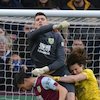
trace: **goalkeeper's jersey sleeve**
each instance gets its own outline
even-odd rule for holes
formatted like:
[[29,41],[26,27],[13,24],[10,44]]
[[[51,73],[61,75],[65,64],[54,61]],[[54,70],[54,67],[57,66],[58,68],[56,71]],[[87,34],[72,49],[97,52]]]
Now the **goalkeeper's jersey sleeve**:
[[100,100],[100,97],[98,84],[96,79],[94,75],[92,70],[90,69],[84,69],[82,73],[86,75],[87,77],[87,79],[80,82],[78,82],[75,84],[76,90],[76,95],[78,99],[79,100]]

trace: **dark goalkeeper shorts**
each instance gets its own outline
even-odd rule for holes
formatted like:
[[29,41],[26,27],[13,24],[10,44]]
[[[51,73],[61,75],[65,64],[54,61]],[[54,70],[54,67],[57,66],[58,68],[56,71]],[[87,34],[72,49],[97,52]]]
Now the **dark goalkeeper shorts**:
[[[70,73],[66,67],[67,66],[64,66],[62,67],[54,72],[55,73],[50,74],[53,76],[59,76],[70,75]],[[59,84],[65,87],[68,91],[69,92],[74,92],[75,94],[75,88],[74,84],[71,83],[59,82]]]

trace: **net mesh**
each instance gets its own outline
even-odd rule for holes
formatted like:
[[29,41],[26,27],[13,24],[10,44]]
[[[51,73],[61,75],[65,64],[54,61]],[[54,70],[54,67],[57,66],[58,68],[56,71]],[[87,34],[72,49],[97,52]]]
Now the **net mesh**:
[[[68,43],[66,47],[69,49],[73,48],[72,47],[73,40],[77,39],[75,38],[77,37],[83,41],[85,46],[86,52],[88,52],[89,57],[90,57],[89,61],[90,61],[89,65],[86,66],[90,68],[94,71],[94,72],[96,76],[100,76],[100,18],[87,18],[63,17],[49,17],[49,22],[52,23],[56,23],[61,22],[64,20],[66,20],[71,23],[71,25],[69,29],[68,39]],[[13,17],[1,16],[0,19],[0,27],[1,25],[3,29],[6,30],[7,34],[11,35],[12,36],[11,38],[13,43],[13,47],[11,48],[11,52],[16,53],[21,56],[21,57],[23,60],[30,59],[30,52],[28,49],[28,45],[26,36],[25,31],[28,31],[32,29],[32,25],[31,25],[34,21],[33,17]],[[4,85],[5,85],[3,90],[0,90],[0,100],[35,100],[35,99],[34,95],[33,90],[26,92],[20,92],[20,90],[19,89],[17,93],[16,89],[13,86],[13,75],[14,73],[9,75],[9,70],[5,70],[4,68],[4,74],[5,80],[4,84],[0,84],[1,86]],[[32,67],[27,64],[30,70],[28,73],[30,74]],[[27,27],[24,26],[27,25]],[[2,78],[1,75],[0,77]]]

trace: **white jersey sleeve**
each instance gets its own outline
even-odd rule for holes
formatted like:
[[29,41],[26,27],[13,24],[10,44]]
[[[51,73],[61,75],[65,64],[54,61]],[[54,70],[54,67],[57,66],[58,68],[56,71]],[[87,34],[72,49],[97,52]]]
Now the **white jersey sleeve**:
[[48,90],[49,89],[56,90],[57,86],[56,81],[49,77],[43,77],[41,81],[41,83],[44,89]]

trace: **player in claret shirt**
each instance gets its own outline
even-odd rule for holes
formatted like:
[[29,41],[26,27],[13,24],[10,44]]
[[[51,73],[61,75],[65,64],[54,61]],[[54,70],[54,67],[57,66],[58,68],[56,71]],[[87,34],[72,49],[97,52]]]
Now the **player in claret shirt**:
[[52,100],[52,96],[53,98],[53,100],[66,100],[67,94],[68,93],[67,89],[66,89],[51,78],[47,76],[32,77],[28,76],[27,75],[24,71],[20,71],[20,73],[17,73],[14,78],[14,85],[23,91],[30,90],[31,90],[33,86],[34,90],[33,88],[35,95],[37,99],[42,100]]

